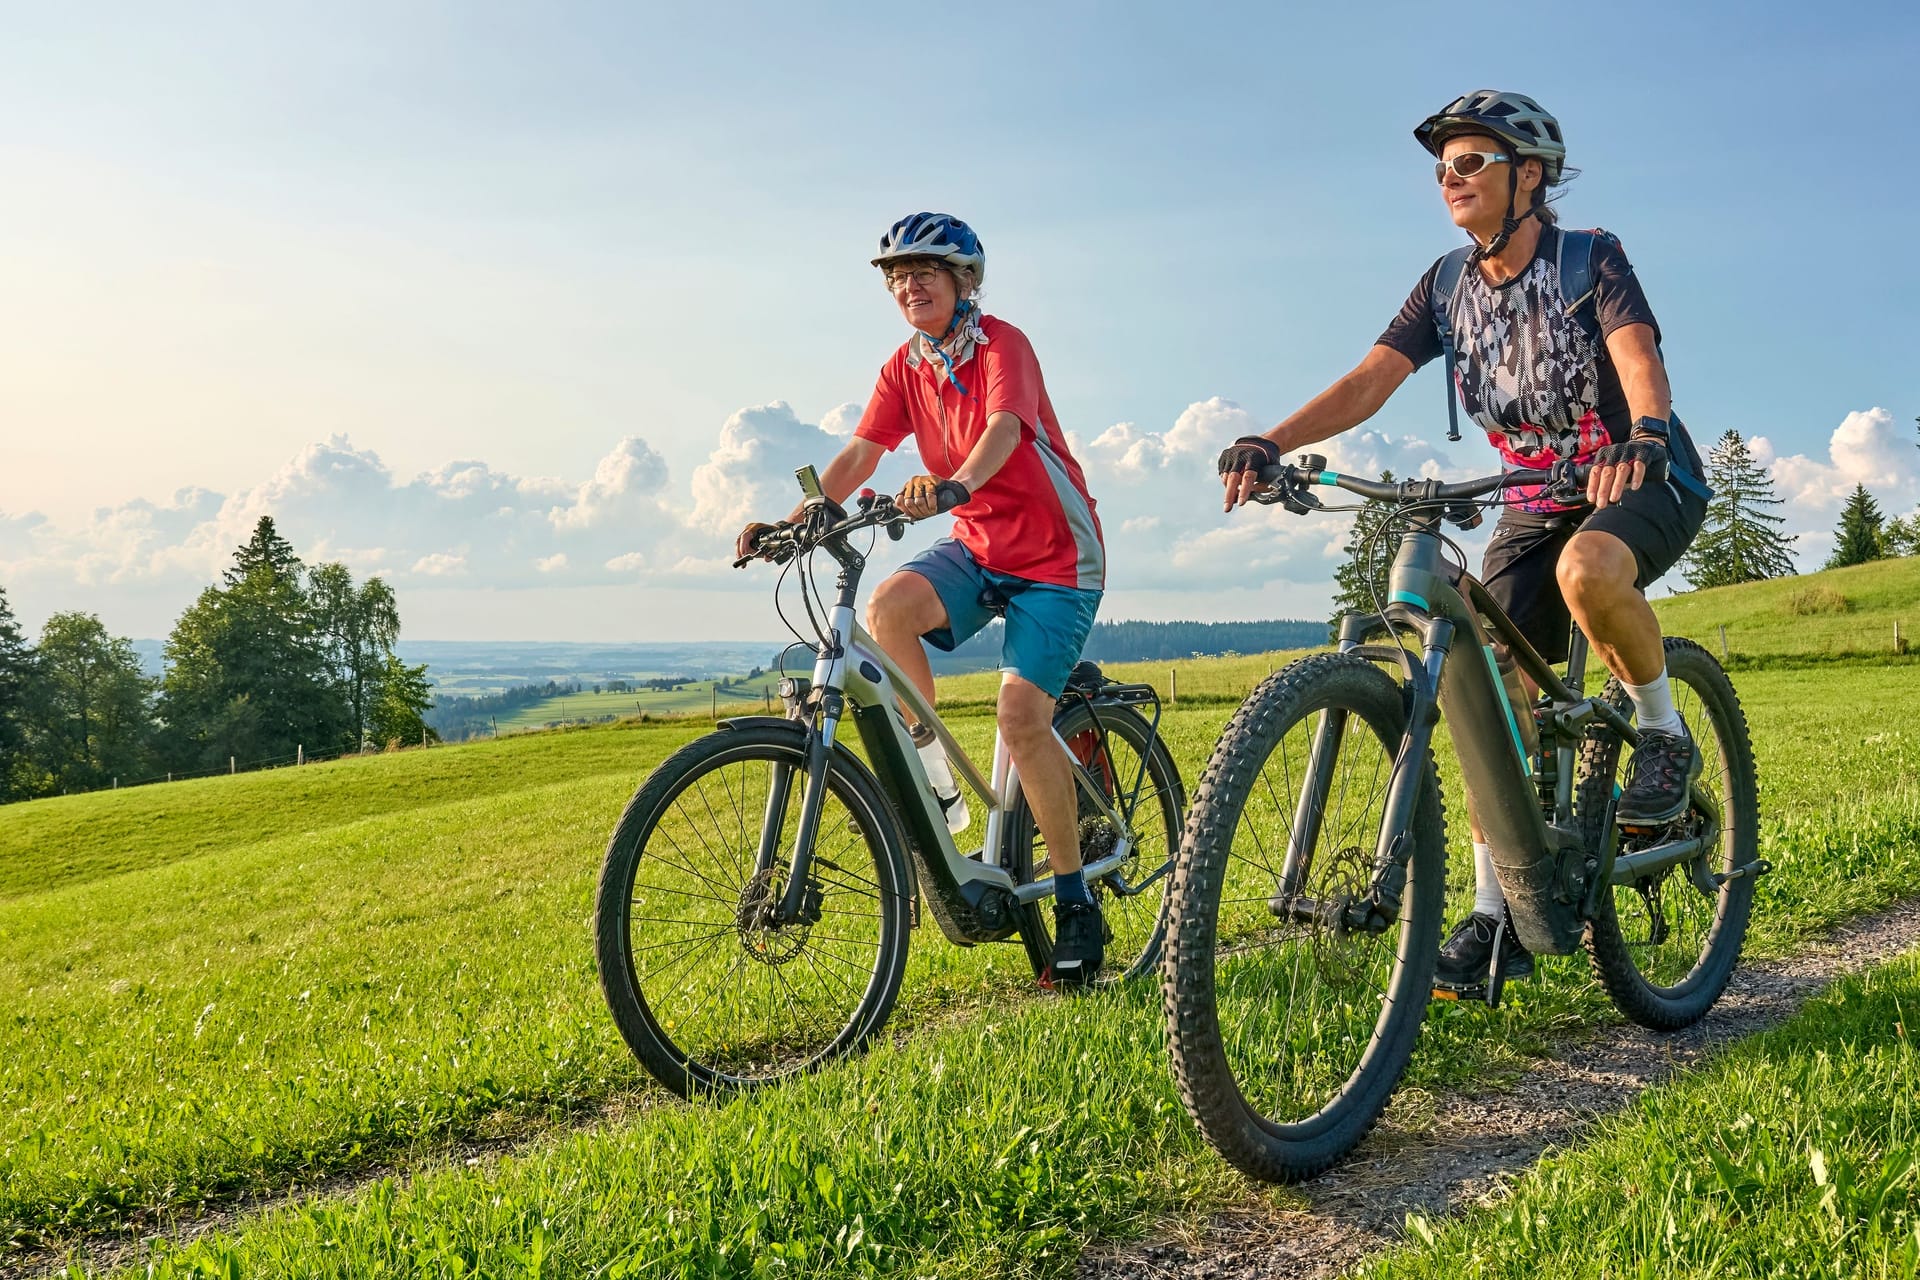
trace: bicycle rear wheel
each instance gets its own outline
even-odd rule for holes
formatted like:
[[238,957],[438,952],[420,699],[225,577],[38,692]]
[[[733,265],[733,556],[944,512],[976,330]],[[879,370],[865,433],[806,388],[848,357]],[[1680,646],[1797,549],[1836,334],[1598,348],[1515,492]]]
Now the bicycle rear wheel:
[[[1076,783],[1080,818],[1079,837],[1082,862],[1091,863],[1110,854],[1122,837],[1131,841],[1131,856],[1113,873],[1089,884],[1110,933],[1100,982],[1105,984],[1133,977],[1157,967],[1165,934],[1164,898],[1185,812],[1184,788],[1170,752],[1145,718],[1125,705],[1074,703],[1055,714],[1054,726],[1077,764],[1098,787],[1105,804],[1097,803]],[[1010,817],[1006,866],[1020,883],[1051,875],[1044,843],[1023,793]],[[1047,899],[1020,909],[1021,935],[1036,975],[1044,975],[1052,964],[1054,945]]]
[[[596,938],[601,984],[616,1025],[640,1061],[661,1082],[682,1095],[743,1090],[810,1069],[860,1049],[884,1024],[898,992],[906,959],[909,896],[896,821],[866,769],[838,750],[831,761],[801,919],[771,924],[769,910],[784,894],[805,788],[805,732],[799,725],[760,725],[713,733],[682,748],[657,768],[628,804],[609,843],[596,902]],[[755,869],[764,827],[773,830],[771,865]]]
[[[1691,641],[1671,636],[1665,640],[1668,675],[1674,702],[1703,755],[1691,812],[1640,843],[1702,836],[1708,849],[1693,865],[1682,864],[1603,892],[1585,939],[1592,971],[1625,1017],[1650,1028],[1671,1031],[1694,1023],[1716,1003],[1736,967],[1749,922],[1755,886],[1751,874],[1711,889],[1711,875],[1744,867],[1758,856],[1757,777],[1747,725],[1731,681],[1707,651]],[[1621,792],[1627,761],[1619,736],[1602,729],[1582,747],[1577,802],[1581,825],[1590,846],[1598,845],[1607,803]],[[1601,696],[1631,716],[1632,707],[1618,679],[1608,682]]]
[[1302,659],[1258,686],[1229,723],[1198,786],[1168,896],[1169,948],[1162,964],[1171,1061],[1182,1096],[1203,1134],[1230,1162],[1253,1177],[1294,1182],[1321,1173],[1359,1142],[1378,1117],[1403,1073],[1427,1011],[1445,887],[1443,809],[1431,755],[1425,760],[1405,842],[1406,876],[1398,918],[1382,932],[1354,931],[1344,923],[1344,908],[1369,890],[1394,762],[1406,727],[1403,691],[1388,675],[1357,656],[1334,654]]

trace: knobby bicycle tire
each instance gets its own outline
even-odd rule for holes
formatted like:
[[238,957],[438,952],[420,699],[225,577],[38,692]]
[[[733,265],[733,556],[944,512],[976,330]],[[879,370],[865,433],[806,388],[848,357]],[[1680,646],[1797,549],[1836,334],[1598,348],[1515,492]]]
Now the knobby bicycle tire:
[[[1756,887],[1752,875],[1725,883],[1711,899],[1699,891],[1684,865],[1637,884],[1603,888],[1585,939],[1591,969],[1622,1014],[1654,1030],[1676,1030],[1698,1021],[1719,999],[1736,967],[1748,927]],[[1697,785],[1717,802],[1721,822],[1716,849],[1705,856],[1707,872],[1729,872],[1758,857],[1757,778],[1747,722],[1730,680],[1710,654],[1689,639],[1665,638],[1667,668],[1676,703],[1703,756],[1703,768]],[[1576,806],[1589,847],[1597,846],[1607,804],[1617,793],[1622,739],[1602,727],[1582,747]],[[1601,696],[1631,716],[1631,704],[1617,678],[1607,684]],[[1696,813],[1682,821],[1701,822]]]
[[[1383,934],[1351,933],[1281,917],[1257,897],[1278,887],[1262,824],[1281,848],[1293,828],[1295,748],[1317,712],[1344,711],[1346,726],[1324,807],[1327,815],[1297,886],[1331,901],[1365,888],[1384,813],[1369,815],[1372,797],[1352,801],[1343,774],[1348,742],[1358,743],[1351,758],[1372,769],[1380,803],[1406,726],[1406,694],[1392,678],[1357,655],[1328,654],[1300,660],[1259,685],[1230,720],[1196,789],[1167,902],[1169,945],[1163,960],[1163,990],[1172,1067],[1184,1102],[1206,1139],[1239,1169],[1258,1178],[1293,1182],[1320,1174],[1355,1146],[1375,1123],[1406,1068],[1428,1007],[1445,890],[1444,818],[1436,770],[1429,751],[1410,821],[1407,873],[1398,920]],[[1289,1003],[1277,1034],[1263,1028],[1279,1016],[1259,1003],[1257,978],[1262,964],[1273,974],[1290,967]],[[1301,1081],[1302,1100],[1289,1099],[1283,1090],[1289,1074]],[[1257,949],[1263,936],[1275,939],[1274,961]],[[1223,993],[1235,1003],[1223,1018]],[[1278,786],[1269,766],[1281,761]],[[1230,912],[1234,934],[1220,927]],[[1297,1028],[1295,1000],[1305,1000]]]
[[[805,728],[792,723],[724,729],[684,746],[654,770],[626,807],[608,845],[596,900],[596,947],[601,986],[625,1042],[651,1074],[682,1096],[737,1092],[817,1067],[861,1050],[884,1024],[900,988],[907,952],[910,893],[897,820],[868,770],[842,749],[831,757],[811,875],[810,919],[786,926],[767,926],[763,910],[784,888],[805,782]],[[776,766],[793,770],[772,868],[757,875],[753,870]]]

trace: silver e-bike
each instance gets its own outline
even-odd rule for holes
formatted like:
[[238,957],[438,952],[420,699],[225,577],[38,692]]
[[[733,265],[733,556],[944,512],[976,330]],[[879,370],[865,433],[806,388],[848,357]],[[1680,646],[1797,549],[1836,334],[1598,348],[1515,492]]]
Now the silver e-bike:
[[[626,1042],[653,1076],[682,1095],[732,1092],[773,1081],[861,1050],[886,1023],[902,984],[910,934],[926,909],[948,941],[962,946],[1020,940],[1037,976],[1050,966],[1053,946],[1044,902],[1054,891],[1046,851],[1009,754],[997,738],[985,772],[856,619],[855,604],[866,558],[855,535],[900,537],[911,519],[888,497],[863,491],[851,516],[827,499],[811,466],[797,472],[805,500],[800,518],[763,536],[754,555],[796,570],[811,636],[796,632],[815,655],[811,676],[781,680],[786,715],[732,718],[659,764],[628,804],[608,845],[595,907],[599,974],[609,1007]],[[1159,732],[1161,705],[1151,685],[1115,683],[1082,662],[1058,703],[1053,728],[1073,761],[1085,877],[1110,929],[1106,972],[1115,980],[1155,969],[1164,932],[1162,901],[1185,810],[1181,779]],[[984,807],[984,839],[976,849],[958,847],[908,729],[909,719],[932,729],[958,779]],[[825,598],[811,578],[820,552],[838,565],[835,594]]]

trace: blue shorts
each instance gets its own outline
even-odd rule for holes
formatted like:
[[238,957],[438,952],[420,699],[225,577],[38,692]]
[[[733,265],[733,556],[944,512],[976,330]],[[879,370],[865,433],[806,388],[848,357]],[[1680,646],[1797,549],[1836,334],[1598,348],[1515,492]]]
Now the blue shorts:
[[965,548],[951,539],[942,539],[901,568],[925,577],[939,596],[948,618],[948,627],[924,633],[925,642],[949,652],[983,629],[996,615],[996,601],[1004,601],[1005,626],[1000,671],[1014,673],[1057,699],[1086,641],[1103,593],[1023,579],[982,568]]

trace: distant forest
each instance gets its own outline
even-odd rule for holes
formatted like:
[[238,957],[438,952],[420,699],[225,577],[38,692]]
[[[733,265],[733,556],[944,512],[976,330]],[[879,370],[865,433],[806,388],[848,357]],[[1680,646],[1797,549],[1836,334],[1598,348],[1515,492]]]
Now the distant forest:
[[550,698],[581,692],[582,686],[577,680],[556,681],[550,680],[542,684],[531,684],[499,692],[475,696],[438,696],[425,715],[425,720],[444,740],[459,741],[479,734],[492,732],[492,722],[498,715],[509,714]]
[[[1200,622],[1096,621],[1081,656],[1096,662],[1152,661],[1229,653],[1254,653],[1325,645],[1328,633],[1326,621],[1271,620],[1244,622]],[[933,654],[935,669],[950,671],[998,666],[1003,623],[995,622],[951,654]]]

